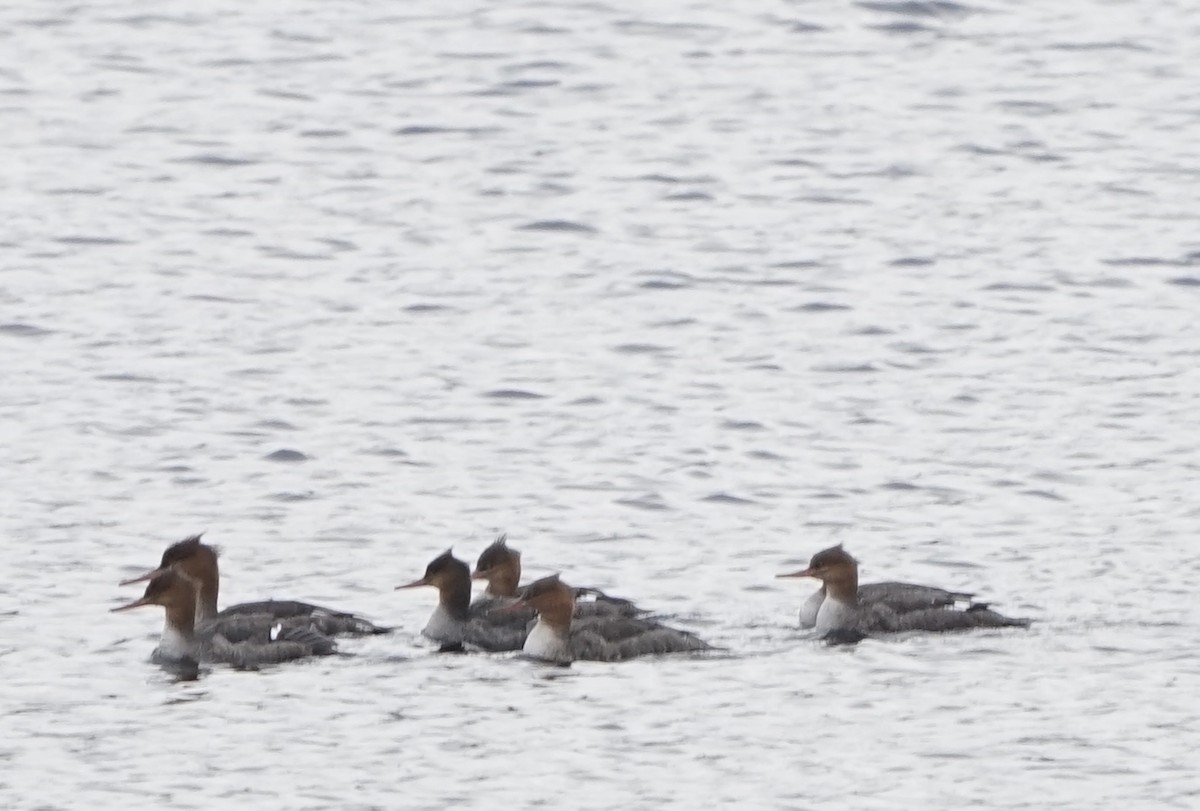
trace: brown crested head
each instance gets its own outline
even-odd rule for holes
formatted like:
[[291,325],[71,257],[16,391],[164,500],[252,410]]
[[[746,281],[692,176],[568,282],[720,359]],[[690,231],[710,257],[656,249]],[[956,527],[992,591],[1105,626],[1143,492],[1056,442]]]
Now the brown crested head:
[[122,581],[121,586],[149,580],[171,568],[175,568],[189,576],[199,580],[214,580],[217,576],[217,565],[218,551],[215,547],[205,544],[201,540],[203,533],[198,533],[168,547],[162,555],[159,566],[137,577]]
[[194,579],[202,580],[216,576],[219,552],[216,547],[201,542],[201,534],[197,534],[173,545],[164,552],[160,569],[171,567]]
[[488,581],[489,590],[503,596],[514,596],[520,580],[521,570],[521,561],[520,552],[507,546],[506,534],[502,534],[482,552],[477,561],[472,579],[484,579]]
[[154,605],[166,607],[169,611],[176,609],[185,609],[190,612],[194,608],[195,600],[195,587],[192,581],[172,568],[166,570],[152,577],[146,588],[142,597],[125,605],[112,609],[112,611],[123,611],[138,607]]
[[432,586],[441,590],[454,587],[463,581],[467,581],[469,589],[470,569],[466,563],[454,557],[450,548],[428,563],[423,577],[395,588],[400,589],[413,588],[421,586]]
[[857,560],[843,549],[841,543],[816,553],[810,560],[809,568],[818,577],[857,567]]
[[205,546],[202,542],[203,533],[197,533],[169,546],[163,553],[159,567],[165,569],[173,564],[183,562],[200,553],[201,547]]
[[574,591],[562,581],[557,573],[534,581],[520,591],[517,596],[519,604],[530,606],[543,615],[552,610],[566,605],[568,609],[568,617],[574,606]]
[[799,571],[777,575],[781,578],[811,577],[825,581],[842,578],[853,572],[857,572],[857,561],[839,544],[814,554],[807,568]]
[[502,534],[482,552],[477,560],[473,577],[479,577],[484,576],[493,569],[509,564],[514,558],[520,560],[520,552],[507,546],[507,534]]

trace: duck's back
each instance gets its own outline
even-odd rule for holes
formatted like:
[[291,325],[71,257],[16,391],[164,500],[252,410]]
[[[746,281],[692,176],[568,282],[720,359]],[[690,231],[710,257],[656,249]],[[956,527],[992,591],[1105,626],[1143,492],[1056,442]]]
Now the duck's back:
[[[470,620],[465,641],[490,652],[522,650],[526,639],[536,623],[536,611],[531,607],[510,608],[517,598],[508,597],[479,597],[470,606]],[[638,619],[635,615],[641,611],[626,600],[599,600],[575,602],[573,621],[601,629],[600,634],[603,639],[620,639],[645,631],[654,625]]]
[[[581,588],[576,590],[576,599],[573,616],[577,618],[602,618],[637,617],[647,613],[628,600],[610,597],[595,589]],[[482,596],[471,603],[471,616],[498,625],[515,626],[525,626],[536,617],[536,612],[531,607],[523,607],[512,611],[508,608],[517,601],[515,597]],[[593,595],[595,599],[578,599],[579,595]]]
[[875,603],[858,605],[850,618],[830,629],[839,632],[870,634],[907,632],[911,631],[946,632],[985,628],[1016,627],[1029,627],[1030,620],[1009,618],[980,604],[972,605],[964,609],[946,606],[899,612],[886,603]]
[[466,625],[463,641],[473,646],[489,652],[504,652],[521,650],[525,642],[528,632],[528,623],[524,625],[505,625],[491,623],[477,619],[473,619]]
[[267,600],[237,604],[229,607],[216,614],[216,619],[252,616],[268,616],[278,620],[306,619],[319,631],[326,636],[347,635],[364,635],[388,633],[392,628],[377,625],[354,614],[300,601],[288,600]]
[[916,631],[943,632],[984,628],[1027,627],[1031,624],[1028,619],[1007,617],[983,605],[973,605],[965,610],[959,610],[947,608],[937,608],[914,611],[894,616],[892,631]]
[[312,629],[300,626],[286,627],[279,627],[274,638],[264,642],[251,639],[235,642],[217,632],[207,639],[203,647],[205,660],[229,664],[235,667],[248,669],[291,661],[308,657],[330,655],[336,652],[336,648],[330,639]]
[[599,589],[587,587],[582,587],[574,589],[575,603],[574,617],[637,617],[649,613],[628,599],[611,596]]
[[476,621],[495,626],[514,628],[524,628],[535,618],[536,612],[529,607],[510,608],[517,600],[512,597],[483,596],[472,602],[470,606],[470,616],[472,621]]
[[269,645],[277,640],[303,642],[311,647],[317,656],[336,651],[336,645],[332,634],[323,629],[323,625],[316,616],[285,616],[280,619],[269,613],[247,614],[220,615],[197,625],[197,634],[204,639],[213,639],[218,636],[231,644]]
[[861,585],[856,593],[861,604],[884,603],[899,614],[941,607],[951,607],[960,602],[969,602],[973,595],[970,593],[950,591],[936,587],[900,582],[884,582]]
[[693,634],[651,621],[630,617],[587,620],[576,621],[573,625],[570,637],[571,651],[574,659],[602,661],[618,661],[648,655],[701,651],[710,649],[709,645]]

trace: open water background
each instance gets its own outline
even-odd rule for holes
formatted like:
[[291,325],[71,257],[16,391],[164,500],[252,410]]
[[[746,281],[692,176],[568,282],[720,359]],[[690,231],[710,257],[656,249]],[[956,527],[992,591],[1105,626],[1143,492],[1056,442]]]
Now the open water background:
[[[0,7],[0,511],[0,806],[7,808],[450,808],[1195,808],[1200,801],[1197,625],[1200,429],[1200,10],[1190,2],[640,2],[113,2],[17,2]],[[728,656],[544,669],[506,656],[434,657],[419,636],[434,595],[392,592],[449,544],[470,561],[503,529],[529,569],[633,596],[729,649]],[[341,647],[357,655],[250,674],[215,669],[197,683],[177,684],[146,663],[162,618],[106,612],[137,592],[114,584],[157,560],[164,545],[201,529],[224,549],[224,601],[293,596],[357,610],[401,630]],[[870,641],[851,650],[820,647],[793,628],[809,584],[772,578],[839,540],[862,560],[864,579],[910,579],[979,592],[1005,612],[1038,619],[1031,631]]]

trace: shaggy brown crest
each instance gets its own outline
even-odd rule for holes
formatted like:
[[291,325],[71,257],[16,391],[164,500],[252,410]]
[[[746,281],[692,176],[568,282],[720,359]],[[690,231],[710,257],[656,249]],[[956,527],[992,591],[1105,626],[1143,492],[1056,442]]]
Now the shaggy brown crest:
[[525,601],[531,601],[550,594],[555,594],[567,587],[561,582],[560,574],[556,573],[534,581],[520,591],[519,598]]
[[426,586],[433,586],[441,590],[452,588],[460,588],[465,583],[469,602],[470,580],[470,569],[466,563],[454,557],[450,548],[428,563],[423,578],[396,587],[397,590]]
[[834,567],[858,564],[856,559],[843,549],[843,545],[839,544],[816,553],[810,560],[809,569],[815,572],[824,570]]
[[[201,539],[204,533],[202,532],[186,538],[168,547],[163,553],[159,568],[164,569],[173,564],[183,562],[199,552],[203,546]],[[209,547],[216,553],[215,548]]]
[[512,607],[514,608],[527,605],[535,609],[542,619],[554,625],[569,627],[574,610],[575,603],[574,590],[562,582],[558,573],[536,580],[520,591],[517,601]]
[[498,566],[502,566],[510,562],[515,557],[519,562],[520,552],[507,546],[507,534],[502,534],[481,553],[476,564],[476,574],[481,575]]

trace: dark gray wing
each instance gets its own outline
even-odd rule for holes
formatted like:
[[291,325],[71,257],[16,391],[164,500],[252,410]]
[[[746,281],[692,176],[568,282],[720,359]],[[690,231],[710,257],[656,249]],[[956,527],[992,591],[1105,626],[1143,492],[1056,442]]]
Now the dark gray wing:
[[618,658],[623,659],[639,656],[702,651],[710,649],[710,646],[698,637],[688,632],[663,626],[649,631],[641,635],[616,643]]
[[926,608],[900,613],[886,603],[860,605],[851,628],[839,629],[839,633],[856,634],[874,634],[912,631],[945,632],[983,628],[1016,627],[1029,627],[1030,621],[1026,619],[1017,619],[1006,617],[981,604],[974,604],[964,610],[947,607]]
[[[898,613],[885,603],[873,603],[859,606],[853,623],[849,627],[837,629],[839,632],[851,635],[856,633],[861,634],[887,633],[899,630],[900,616],[905,616]],[[933,611],[942,611],[945,609],[929,609]]]
[[575,616],[637,616],[649,613],[628,599],[611,596],[598,589],[587,587],[574,589],[576,601]]
[[610,661],[626,659],[646,655],[709,650],[710,646],[694,634],[667,626],[650,620],[630,617],[603,618],[577,620],[573,625],[571,635],[573,652],[578,648],[581,653],[576,658]]
[[326,655],[334,651],[323,648],[314,650],[314,645],[306,641],[282,638],[264,644],[251,641],[236,643],[231,642],[218,632],[209,640],[208,651],[212,661],[226,663],[238,668],[249,669],[296,660],[316,655]]
[[479,621],[488,625],[513,628],[524,628],[529,622],[535,618],[535,611],[531,608],[521,608],[514,611],[505,610],[515,602],[515,598],[497,597],[481,597],[473,602],[470,607],[470,616],[473,621]]
[[942,632],[982,628],[1027,627],[1031,624],[1029,619],[1009,618],[982,605],[975,605],[964,611],[943,609],[929,609],[902,614],[897,617],[896,627],[889,630],[898,631],[919,631]]
[[860,604],[885,603],[895,611],[901,613],[939,607],[951,607],[960,602],[969,602],[973,595],[969,593],[952,591],[930,586],[898,582],[883,582],[859,586],[858,597]]
[[663,626],[654,621],[636,617],[619,616],[615,617],[593,616],[575,618],[572,623],[572,630],[586,631],[607,642],[618,642],[638,636]]
[[220,614],[208,621],[198,624],[196,630],[196,634],[210,639],[219,633],[228,643],[235,644],[249,642],[264,644],[270,642],[272,627],[279,621],[269,614],[245,614],[224,615]]
[[331,635],[322,631],[320,622],[312,617],[298,616],[279,618],[267,613],[255,614],[246,613],[224,616],[220,615],[199,625],[196,630],[197,634],[210,639],[220,636],[227,642],[235,645],[244,643],[266,645],[277,639],[301,641],[309,645],[317,655],[325,655],[336,650]]
[[587,628],[573,628],[569,638],[568,646],[572,660],[593,661],[613,661],[617,656],[616,648],[597,633]]
[[364,635],[389,633],[393,628],[378,625],[353,614],[299,601],[287,600],[267,600],[234,605],[219,612],[217,618],[251,615],[269,615],[278,620],[296,618],[308,618],[324,635]]
[[479,619],[473,619],[466,625],[463,642],[486,651],[493,652],[515,651],[523,648],[527,633],[527,625],[498,625]]
[[331,655],[337,652],[336,644],[331,638],[322,633],[314,627],[300,624],[293,624],[289,625],[278,625],[271,631],[274,635],[273,644],[289,642],[299,643],[307,646],[315,656]]

